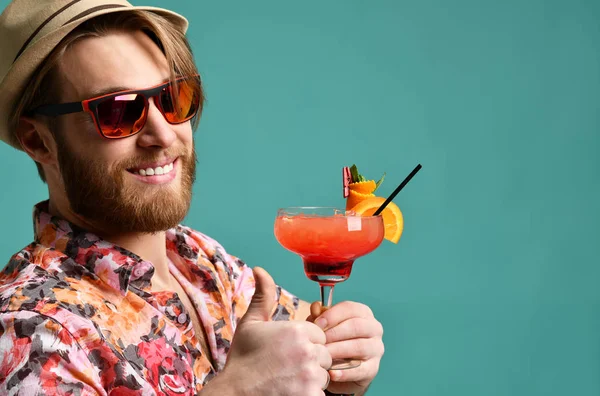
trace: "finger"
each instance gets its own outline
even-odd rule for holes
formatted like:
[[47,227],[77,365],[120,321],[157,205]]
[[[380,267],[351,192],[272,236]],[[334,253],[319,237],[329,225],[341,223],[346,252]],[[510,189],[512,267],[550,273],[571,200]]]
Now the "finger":
[[323,385],[321,389],[323,390],[327,389],[330,383],[331,379],[329,372],[325,368],[324,372],[326,376],[326,380],[324,385]]
[[322,313],[326,311],[328,308],[322,306],[321,302],[317,301],[316,301],[311,304],[310,309],[311,316],[315,317],[315,318],[319,317]]
[[242,320],[243,322],[254,321],[269,321],[271,317],[271,314],[277,303],[276,300],[276,286],[274,281],[267,271],[259,267],[255,267],[253,270],[256,286],[255,291],[247,311]]
[[326,341],[326,337],[324,331],[313,323],[307,322],[296,321],[294,322],[290,322],[290,326],[291,325],[299,327],[301,333],[306,335],[311,343],[316,344],[325,345]]
[[320,365],[323,369],[328,370],[332,365],[332,358],[330,353],[328,349],[325,345],[315,345],[316,350],[317,348],[317,353],[318,361]]
[[323,389],[317,384],[319,383],[314,383],[313,385],[308,387],[307,386],[303,386],[301,385],[293,388],[298,392],[287,393],[285,394],[289,394],[293,393],[295,395],[297,394],[313,396],[326,396]]
[[327,389],[330,393],[324,395],[355,395],[356,389],[364,389],[368,383],[364,387],[354,383],[355,382],[331,382]]
[[384,350],[383,342],[377,338],[360,338],[337,342],[326,345],[333,359],[340,359],[349,358],[366,360],[370,358],[383,356]]
[[345,383],[352,383],[361,386],[366,386],[374,379],[379,369],[379,360],[370,360],[364,362],[359,366],[355,368],[343,370],[330,370],[331,382],[329,390],[335,393],[345,393],[343,392],[337,392],[339,385],[343,385]]
[[372,318],[368,319],[360,318],[352,318],[342,322],[336,326],[330,328],[325,332],[327,339],[327,343],[331,343],[358,338],[363,338],[382,337],[383,333],[383,327],[376,319]]
[[333,327],[350,318],[357,317],[366,319],[373,318],[374,316],[370,308],[364,304],[353,302],[343,302],[333,306],[324,312],[315,320],[315,324],[324,329],[327,329]]

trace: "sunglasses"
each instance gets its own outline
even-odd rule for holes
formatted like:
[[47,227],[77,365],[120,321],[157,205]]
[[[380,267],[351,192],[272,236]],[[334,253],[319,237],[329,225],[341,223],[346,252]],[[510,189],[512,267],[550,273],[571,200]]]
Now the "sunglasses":
[[154,97],[154,103],[169,124],[181,124],[193,118],[197,113],[200,107],[201,87],[199,76],[181,77],[174,80],[146,89],[121,91],[107,94],[78,102],[74,102],[41,106],[35,109],[34,113],[49,116],[57,116],[85,111],[91,115],[97,130],[106,139],[116,139],[128,137],[140,132],[146,122],[149,109],[149,99]]

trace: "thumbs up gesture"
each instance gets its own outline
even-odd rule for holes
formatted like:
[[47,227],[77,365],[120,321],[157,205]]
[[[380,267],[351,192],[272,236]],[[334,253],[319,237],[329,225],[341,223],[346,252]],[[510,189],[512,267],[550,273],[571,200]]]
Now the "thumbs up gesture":
[[331,355],[325,346],[326,338],[322,329],[310,322],[294,321],[271,321],[271,316],[276,306],[276,286],[272,278],[264,269],[254,268],[254,275],[256,282],[256,290],[247,312],[238,325],[224,370],[218,376],[220,380],[227,379],[228,388],[233,390],[233,394],[242,396],[324,396],[323,390],[329,384],[329,375],[327,371],[332,363]]

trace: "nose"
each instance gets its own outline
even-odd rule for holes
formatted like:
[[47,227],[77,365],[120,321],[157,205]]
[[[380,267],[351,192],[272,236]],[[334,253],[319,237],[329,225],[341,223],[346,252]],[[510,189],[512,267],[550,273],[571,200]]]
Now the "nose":
[[142,131],[138,135],[137,144],[142,147],[147,148],[168,148],[176,141],[177,135],[171,124],[169,124],[154,103],[154,99],[150,98],[147,119]]

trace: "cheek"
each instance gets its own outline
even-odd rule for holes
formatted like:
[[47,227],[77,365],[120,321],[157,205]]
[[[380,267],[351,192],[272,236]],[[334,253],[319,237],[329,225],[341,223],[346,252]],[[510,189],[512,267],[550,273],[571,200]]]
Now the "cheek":
[[103,171],[107,171],[111,172],[115,169],[121,166],[122,163],[131,157],[131,151],[124,139],[121,141],[109,141],[105,139],[101,139],[100,141],[92,141],[85,143],[79,147],[78,154],[79,158],[98,168],[103,168]]
[[65,115],[63,119],[60,120],[60,126],[59,131],[61,140],[65,141],[70,147],[81,148],[79,151],[90,151],[90,145],[102,145],[104,139],[97,133],[95,126],[91,117],[88,113],[83,112],[79,113]]
[[177,135],[180,141],[181,140],[185,145],[185,147],[189,147],[193,144],[194,138],[194,134],[192,130],[191,122],[189,121],[177,127],[176,131]]

